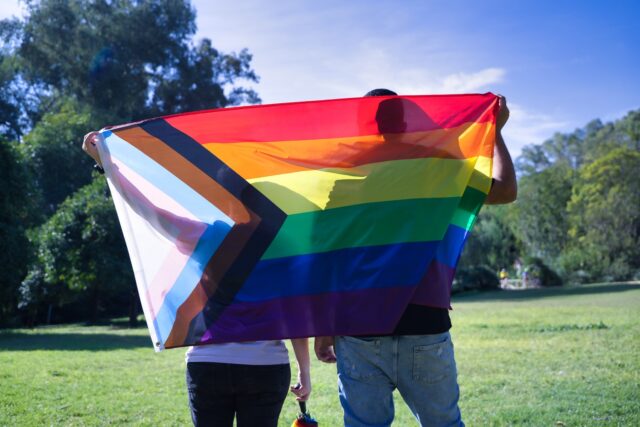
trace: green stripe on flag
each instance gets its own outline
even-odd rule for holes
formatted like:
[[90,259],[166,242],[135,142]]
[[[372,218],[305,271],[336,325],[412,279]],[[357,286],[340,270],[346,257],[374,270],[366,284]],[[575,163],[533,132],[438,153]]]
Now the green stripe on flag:
[[458,208],[460,197],[403,200],[364,204],[320,211],[309,212],[288,216],[281,229],[262,258],[267,259],[323,252],[345,248],[370,246],[410,242],[436,241],[442,239],[452,217]]

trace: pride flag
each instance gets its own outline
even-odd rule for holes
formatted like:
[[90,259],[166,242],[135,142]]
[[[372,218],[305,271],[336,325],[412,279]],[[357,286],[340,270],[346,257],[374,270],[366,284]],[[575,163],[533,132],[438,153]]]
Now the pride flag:
[[491,169],[498,99],[494,94],[466,95],[370,97],[218,109],[156,118],[103,131],[99,149],[133,266],[145,316],[156,349],[211,343],[329,335],[391,333],[409,303],[449,308],[450,289],[460,252],[491,185]]

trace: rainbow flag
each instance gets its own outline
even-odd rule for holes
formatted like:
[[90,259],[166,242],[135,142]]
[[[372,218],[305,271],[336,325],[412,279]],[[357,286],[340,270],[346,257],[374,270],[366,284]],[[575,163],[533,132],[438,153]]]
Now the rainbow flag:
[[130,255],[145,316],[156,349],[211,343],[330,335],[391,333],[408,303],[449,309],[451,284],[460,252],[491,185],[491,168],[498,101],[494,94],[465,95],[372,97],[219,109],[156,118],[103,131],[99,149]]

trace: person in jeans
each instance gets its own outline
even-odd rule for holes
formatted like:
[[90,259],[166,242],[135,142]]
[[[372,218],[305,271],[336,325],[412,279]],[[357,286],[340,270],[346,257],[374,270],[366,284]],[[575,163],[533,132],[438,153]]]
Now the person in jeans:
[[[360,336],[316,337],[314,348],[318,359],[327,363],[337,362],[339,395],[344,414],[344,423],[346,427],[363,426],[390,426],[394,418],[393,391],[397,389],[407,405],[422,426],[464,426],[458,405],[459,391],[453,345],[449,331],[451,324],[448,309],[409,304],[392,333],[386,336]],[[499,111],[496,123],[496,141],[493,163],[493,182],[485,203],[494,204],[510,203],[515,200],[517,192],[516,178],[512,161],[500,132],[510,116],[505,97],[499,97]],[[398,94],[387,89],[375,89],[364,96],[392,96]]]
[[[235,417],[238,427],[252,427],[257,426],[276,427],[281,410],[288,390],[295,394],[298,401],[307,401],[311,393],[310,364],[307,338],[291,339],[298,367],[297,384],[289,387],[291,376],[288,352],[282,340],[216,344],[212,344],[190,347],[186,354],[186,382],[192,419],[195,426],[232,427]],[[97,170],[102,171],[102,163],[96,145],[100,133],[94,131],[85,135],[82,146],[83,150],[95,160]]]

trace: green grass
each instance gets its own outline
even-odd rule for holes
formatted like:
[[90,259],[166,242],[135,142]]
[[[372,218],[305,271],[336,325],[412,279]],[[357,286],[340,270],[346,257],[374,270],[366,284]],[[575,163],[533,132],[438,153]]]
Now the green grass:
[[[640,426],[640,285],[610,284],[571,288],[486,293],[457,297],[454,303],[452,334],[456,348],[463,418],[469,426],[503,425],[558,426]],[[175,350],[154,353],[145,328],[128,329],[110,326],[90,327],[76,325],[0,331],[0,425],[190,425],[184,381],[184,350]],[[313,362],[314,391],[309,407],[322,426],[341,426],[342,415],[336,393],[335,366]],[[417,425],[405,406],[397,399],[396,426]],[[288,399],[283,410],[281,426],[289,426],[297,410],[295,400]]]

